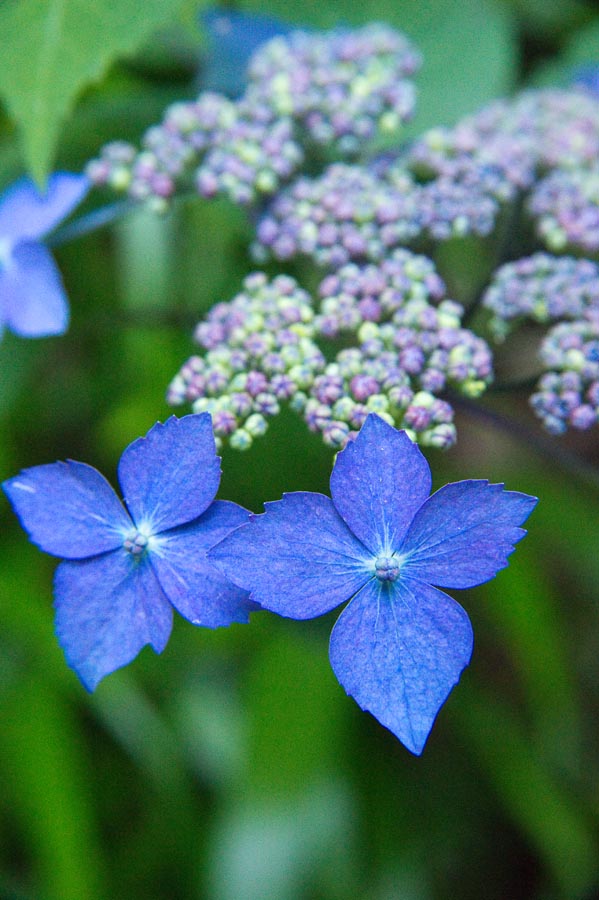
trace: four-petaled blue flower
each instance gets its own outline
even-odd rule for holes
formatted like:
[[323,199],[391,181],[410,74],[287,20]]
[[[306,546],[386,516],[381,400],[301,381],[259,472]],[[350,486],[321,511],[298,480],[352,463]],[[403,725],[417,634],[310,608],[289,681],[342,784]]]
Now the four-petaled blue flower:
[[39,337],[64,333],[68,327],[69,313],[67,300],[59,271],[49,251],[40,240],[67,216],[83,199],[89,188],[87,176],[65,173],[56,173],[50,177],[45,194],[41,194],[31,179],[22,178],[9,187],[0,198],[0,337],[5,327],[24,337]]
[[405,433],[398,431],[373,414],[368,417],[357,438],[338,455],[331,477],[331,498],[317,493],[299,492],[285,495],[281,501],[265,504],[266,512],[230,534],[208,554],[232,581],[251,592],[250,597],[266,609],[298,620],[322,615],[350,597],[331,634],[330,657],[334,672],[347,693],[392,731],[414,755],[421,753],[437,713],[471,657],[473,636],[470,621],[460,605],[436,587],[465,588],[485,582],[507,565],[507,557],[526,532],[520,528],[536,504],[536,498],[476,479],[446,485],[430,497],[431,475],[426,459]]
[[70,461],[32,467],[2,485],[29,536],[44,551],[63,558],[55,574],[56,632],[69,664],[89,691],[106,675],[131,661],[148,642],[160,654],[170,637],[173,607],[192,623],[212,628],[248,621],[249,612],[257,608],[245,591],[231,583],[207,560],[207,550],[248,519],[248,512],[233,502],[213,501],[219,485],[220,471],[209,414],[205,413],[157,423],[145,436],[128,445],[119,462],[118,477],[125,500],[125,507],[102,475],[91,465]]

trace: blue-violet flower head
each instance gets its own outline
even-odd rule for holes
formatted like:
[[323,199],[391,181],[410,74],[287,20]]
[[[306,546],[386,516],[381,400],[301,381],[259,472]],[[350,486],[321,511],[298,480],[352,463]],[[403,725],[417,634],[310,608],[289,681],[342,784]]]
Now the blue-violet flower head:
[[130,662],[147,643],[159,654],[164,648],[171,633],[173,607],[193,624],[214,628],[248,620],[249,611],[257,608],[243,590],[228,581],[207,559],[207,550],[248,519],[248,512],[230,501],[213,501],[220,481],[220,468],[208,413],[160,422],[126,448],[119,462],[118,475],[125,501],[124,506],[108,482],[94,467],[73,460],[28,468],[2,485],[29,536],[41,549],[63,559],[55,573],[56,633],[68,661],[86,688],[92,691],[103,677]]
[[266,512],[230,534],[208,554],[227,576],[251,593],[251,598],[270,610],[290,618],[307,619],[323,614],[350,598],[331,634],[330,657],[334,672],[347,693],[393,732],[413,754],[421,753],[437,713],[471,657],[473,638],[469,617],[459,604],[436,587],[465,588],[485,582],[507,565],[507,557],[526,532],[520,527],[537,503],[536,498],[479,479],[448,484],[430,497],[431,473],[425,457],[408,436],[371,413],[357,436],[337,457],[331,478],[331,497],[309,492],[292,493],[266,506]]

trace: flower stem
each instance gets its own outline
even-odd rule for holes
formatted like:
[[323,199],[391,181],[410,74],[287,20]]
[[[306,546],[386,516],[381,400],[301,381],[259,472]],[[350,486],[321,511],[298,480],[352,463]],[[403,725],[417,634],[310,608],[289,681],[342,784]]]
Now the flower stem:
[[534,450],[541,456],[551,460],[583,482],[587,483],[599,491],[599,472],[596,467],[571,450],[557,443],[558,438],[546,436],[520,421],[458,394],[452,393],[448,399],[453,405],[507,433]]
[[100,207],[61,227],[48,238],[47,245],[53,248],[69,242],[103,227],[121,218],[139,205],[136,201],[128,199]]

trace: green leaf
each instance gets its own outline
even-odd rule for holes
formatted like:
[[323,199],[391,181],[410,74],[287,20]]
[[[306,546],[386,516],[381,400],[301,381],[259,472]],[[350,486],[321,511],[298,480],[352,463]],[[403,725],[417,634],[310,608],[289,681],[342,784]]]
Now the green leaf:
[[506,650],[517,670],[529,709],[528,714],[535,733],[537,744],[543,755],[560,769],[574,771],[579,768],[580,750],[582,743],[582,723],[573,660],[569,659],[566,624],[562,619],[559,598],[556,594],[553,580],[546,574],[537,543],[530,539],[517,549],[517,557],[498,578],[488,583],[481,592],[485,597],[485,610],[507,645]]
[[418,0],[402,0],[392,21],[396,27],[403,28],[421,50],[424,60],[422,70],[416,78],[418,101],[413,127],[418,132],[432,126],[453,124],[459,117],[472,112],[490,100],[507,93],[513,88],[517,67],[517,54],[514,23],[506,8],[492,0],[463,0],[459,4],[448,0],[439,0],[434,4],[423,3]]
[[461,683],[452,708],[453,715],[459,723],[464,739],[493,788],[500,803],[536,849],[557,890],[550,896],[564,898],[582,897],[596,882],[598,850],[596,837],[588,815],[577,796],[555,778],[535,754],[530,739],[510,709],[499,697],[476,686],[470,678]]
[[0,33],[2,37],[2,65],[0,69],[0,93],[19,128],[27,166],[37,181],[43,183],[50,172],[62,125],[82,90],[88,85],[101,79],[116,58],[134,52],[157,29],[172,21],[182,5],[182,0],[145,0],[142,8],[136,0],[119,0],[118,4],[105,0],[6,0],[0,7]]
[[18,697],[10,694],[0,706],[3,725],[0,737],[0,755],[8,774],[4,780],[9,800],[32,857],[32,894],[50,900],[103,900],[111,894],[102,885],[100,849],[90,789],[89,775],[91,760],[77,732],[77,722],[68,703],[39,672],[34,672],[19,684]]

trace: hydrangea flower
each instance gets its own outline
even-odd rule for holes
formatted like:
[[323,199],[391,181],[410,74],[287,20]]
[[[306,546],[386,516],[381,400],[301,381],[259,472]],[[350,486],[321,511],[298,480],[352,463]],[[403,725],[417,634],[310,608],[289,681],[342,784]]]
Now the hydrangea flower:
[[447,485],[429,497],[432,477],[425,457],[404,432],[398,431],[373,414],[368,417],[357,438],[338,454],[331,478],[331,499],[319,493],[298,492],[285,495],[281,501],[266,504],[266,512],[230,534],[208,554],[229,578],[252,593],[250,597],[271,611],[296,619],[309,619],[325,613],[351,598],[332,631],[329,654],[334,672],[347,693],[393,732],[412,753],[420,755],[437,713],[471,657],[473,639],[470,621],[460,605],[437,587],[466,588],[485,582],[507,565],[507,557],[525,533],[520,527],[535,506],[536,498],[481,480],[469,480]]
[[589,307],[576,321],[559,323],[549,330],[541,345],[540,356],[547,370],[539,381],[538,386],[530,401],[535,413],[540,417],[548,431],[554,434],[562,434],[569,427],[585,430],[595,425],[599,419],[599,309]]
[[492,312],[489,326],[495,338],[501,342],[518,323],[526,318],[543,324],[563,318],[576,319],[583,315],[586,310],[599,308],[599,265],[587,259],[579,259],[569,256],[555,256],[541,252],[504,264],[496,270],[482,298],[482,305]]
[[43,244],[42,239],[80,203],[88,191],[89,181],[85,176],[67,173],[56,173],[50,177],[45,194],[41,194],[31,178],[22,178],[9,187],[0,198],[0,337],[5,327],[24,337],[39,337],[64,333],[68,326],[69,313],[67,300],[60,274],[50,252]]
[[535,219],[536,231],[549,249],[555,252],[563,251],[567,246],[594,254],[599,250],[599,166],[569,170],[565,169],[556,169],[538,183],[532,192],[528,201],[528,210]]
[[124,506],[108,482],[94,467],[73,460],[28,468],[2,485],[31,540],[47,553],[63,558],[55,573],[56,632],[69,664],[90,692],[104,676],[129,663],[147,643],[159,654],[170,637],[173,607],[193,624],[214,628],[248,620],[249,611],[258,608],[248,600],[248,594],[225,579],[207,559],[206,551],[234,528],[247,521],[248,512],[230,501],[213,501],[221,476],[209,414],[171,417],[165,424],[156,423],[144,438],[137,439],[123,451],[117,472],[125,501]]

